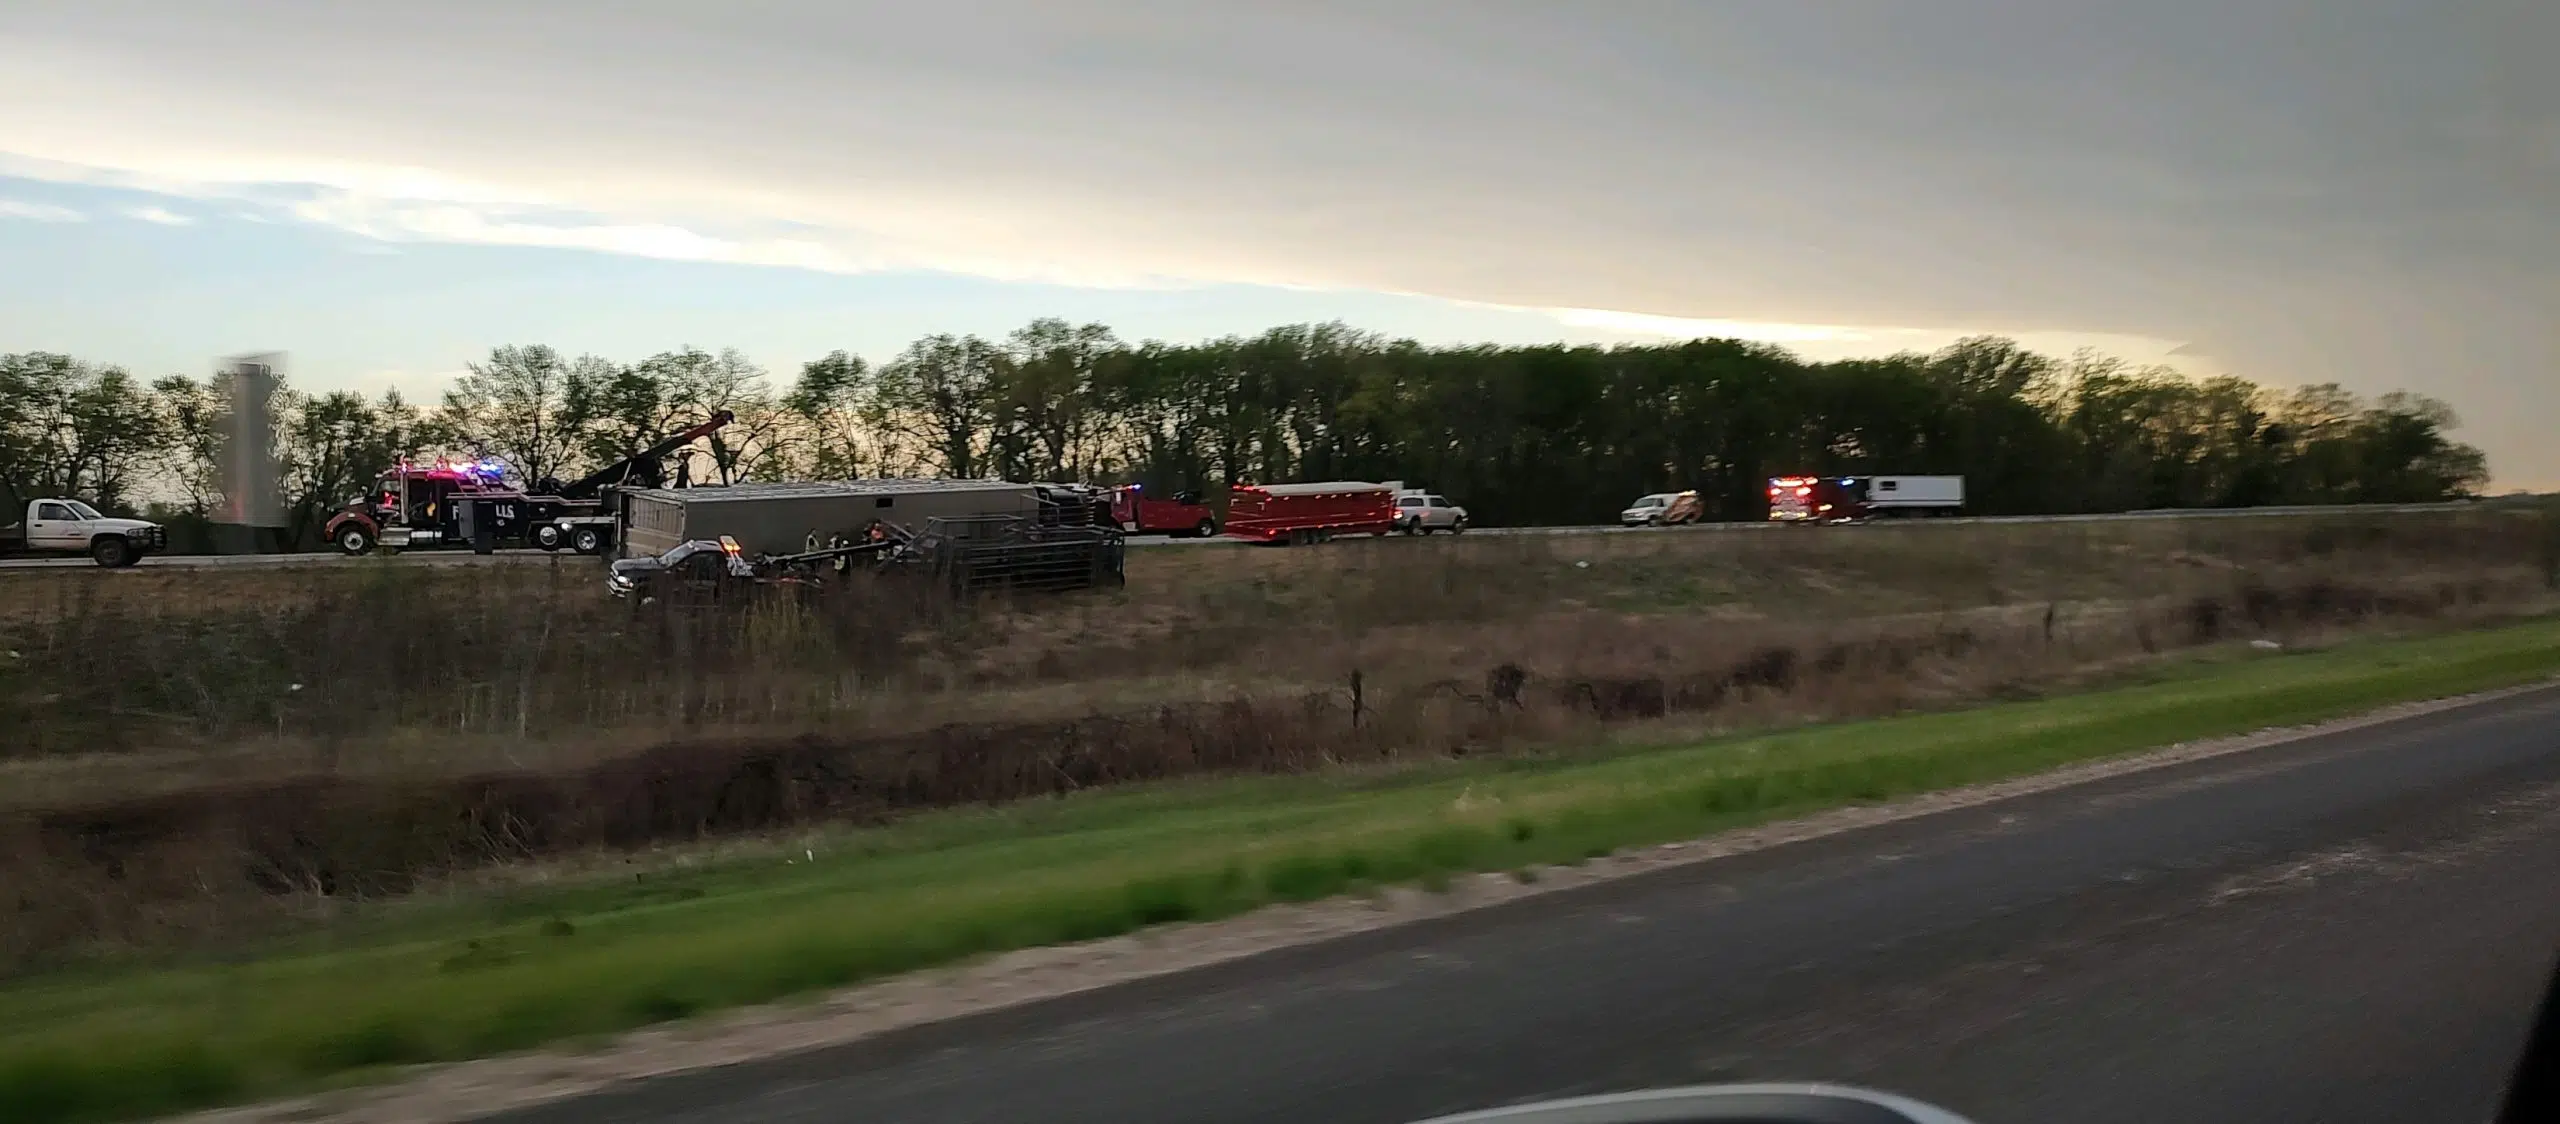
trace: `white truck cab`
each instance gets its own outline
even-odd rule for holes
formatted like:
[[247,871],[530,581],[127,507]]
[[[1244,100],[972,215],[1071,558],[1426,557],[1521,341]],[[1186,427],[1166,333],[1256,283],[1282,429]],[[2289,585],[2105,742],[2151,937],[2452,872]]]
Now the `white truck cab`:
[[107,517],[79,500],[61,498],[37,498],[1,517],[14,516],[16,521],[0,526],[0,554],[89,555],[99,566],[114,568],[132,565],[144,555],[166,548],[166,529],[148,521]]

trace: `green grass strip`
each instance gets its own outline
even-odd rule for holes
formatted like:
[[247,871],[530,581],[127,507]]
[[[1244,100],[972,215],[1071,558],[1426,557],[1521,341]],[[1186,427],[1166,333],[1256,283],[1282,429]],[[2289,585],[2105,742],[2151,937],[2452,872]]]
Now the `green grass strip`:
[[1113,936],[1149,925],[1229,916],[1273,902],[1317,899],[1387,883],[1437,884],[1456,874],[1564,862],[1842,804],[1890,799],[2194,739],[2344,716],[2374,707],[2529,682],[2560,672],[2560,621],[2185,667],[2147,685],[1966,711],[1828,726],[1580,761],[1464,762],[1399,775],[1225,779],[1101,793],[1000,809],[926,815],[892,827],[840,834],[811,861],[784,864],[778,852],[689,871],[383,909],[332,934],[224,965],[91,966],[0,987],[0,1121],[58,1124],[131,1118],[377,1078],[396,1066],[491,1055],[825,989],[1003,950]]

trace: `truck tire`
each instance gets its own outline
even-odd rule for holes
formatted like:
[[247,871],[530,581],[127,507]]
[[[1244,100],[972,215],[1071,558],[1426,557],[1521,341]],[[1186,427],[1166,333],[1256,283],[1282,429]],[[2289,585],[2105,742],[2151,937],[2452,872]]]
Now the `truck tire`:
[[105,568],[120,568],[131,565],[138,559],[129,541],[120,536],[108,535],[93,540],[89,554],[98,565]]
[[570,545],[576,553],[584,555],[599,555],[604,548],[604,537],[601,531],[591,526],[580,526],[570,533]]
[[351,522],[343,526],[336,532],[333,542],[345,555],[356,556],[366,554],[372,550],[375,544],[374,535],[360,523]]
[[1216,526],[1213,520],[1209,518],[1204,518],[1193,528],[1193,537],[1204,539],[1214,537],[1217,532]]
[[544,524],[535,528],[531,537],[534,546],[545,551],[556,552],[566,544],[565,536],[560,527],[555,524]]

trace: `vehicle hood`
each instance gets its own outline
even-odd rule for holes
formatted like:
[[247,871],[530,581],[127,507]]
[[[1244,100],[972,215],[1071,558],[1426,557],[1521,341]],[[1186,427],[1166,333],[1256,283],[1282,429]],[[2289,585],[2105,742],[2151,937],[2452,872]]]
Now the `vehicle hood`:
[[120,518],[106,518],[87,522],[86,526],[94,531],[130,535],[138,533],[147,533],[157,529],[157,525],[149,521]]
[[663,571],[664,567],[653,557],[639,557],[617,560],[609,565],[609,574],[612,579],[634,584],[645,581]]

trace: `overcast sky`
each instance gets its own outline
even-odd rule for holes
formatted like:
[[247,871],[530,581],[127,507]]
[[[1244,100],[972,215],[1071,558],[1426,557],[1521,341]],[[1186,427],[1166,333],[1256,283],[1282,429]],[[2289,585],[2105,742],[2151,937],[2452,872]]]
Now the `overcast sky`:
[[631,357],[682,343],[740,346],[780,369],[835,346],[881,355],[924,331],[999,331],[1044,312],[1105,319],[1133,335],[1190,336],[1323,316],[1427,338],[1608,339],[1697,330],[1743,331],[1825,357],[2004,331],[2053,348],[2084,342],[2282,383],[2336,379],[2369,393],[2406,386],[2453,401],[2505,485],[2560,486],[2560,69],[2560,5],[2541,0],[2300,0],[1419,3],[1018,2],[162,2],[11,0],[0,22],[0,349],[49,346],[143,368],[201,366],[221,352],[284,347],[307,383],[435,376],[494,344],[535,339]]

